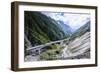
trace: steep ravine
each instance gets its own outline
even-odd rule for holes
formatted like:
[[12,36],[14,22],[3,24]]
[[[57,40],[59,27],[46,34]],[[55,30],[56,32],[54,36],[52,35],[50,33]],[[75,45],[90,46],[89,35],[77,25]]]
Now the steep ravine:
[[[25,44],[24,42],[25,50],[25,59],[26,63],[28,61],[32,61],[49,60],[54,60],[61,59],[59,60],[68,59],[75,59],[90,58],[90,21],[89,21],[77,30],[76,31],[72,33],[73,32],[69,32],[71,31],[70,27],[67,27],[69,26],[63,28],[62,30],[63,26],[60,26],[65,24],[61,24],[52,19],[51,18],[44,15],[39,12],[37,12],[25,11],[25,34],[24,38]],[[32,48],[39,46],[39,45],[41,46],[38,49],[41,48],[41,50],[39,51],[35,48],[37,50],[33,51],[35,50],[29,50],[27,49]],[[63,40],[65,39],[70,39],[68,40]],[[44,47],[43,47],[42,45],[44,45]],[[64,30],[67,29],[69,30]],[[50,45],[47,45],[48,44]],[[42,48],[41,47],[42,46]]]

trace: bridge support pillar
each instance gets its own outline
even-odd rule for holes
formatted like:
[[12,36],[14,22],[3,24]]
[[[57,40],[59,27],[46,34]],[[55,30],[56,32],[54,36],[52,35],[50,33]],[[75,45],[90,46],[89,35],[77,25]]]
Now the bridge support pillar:
[[62,47],[63,43],[63,42],[61,42],[60,44]]
[[42,53],[40,52],[42,51],[38,50],[38,54]]

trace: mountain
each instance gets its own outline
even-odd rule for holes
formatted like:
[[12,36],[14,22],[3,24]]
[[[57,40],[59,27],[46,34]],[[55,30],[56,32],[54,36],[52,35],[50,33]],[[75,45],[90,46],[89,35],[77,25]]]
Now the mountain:
[[[58,24],[56,21],[49,17],[48,17],[40,12],[33,11],[35,12],[31,11],[25,11],[24,13],[25,17],[24,15],[24,21],[25,25],[24,23],[25,27],[24,25],[25,30],[24,28],[25,33],[24,31],[25,36],[24,40],[25,38],[25,47],[27,47],[29,45],[34,46],[46,43],[52,41],[61,40],[66,38],[70,35],[66,33],[65,35],[65,30],[66,32],[68,31],[64,29],[66,28],[62,29],[57,25],[62,25],[62,24]],[[63,23],[63,27],[65,26]]]
[[75,37],[79,37],[87,32],[90,32],[90,20],[88,21],[82,26],[73,33],[70,38],[71,40],[77,38]]
[[66,24],[62,21],[58,20],[57,23],[58,21],[58,26],[63,30],[65,34],[69,34],[69,36],[72,32],[70,31],[72,30],[70,26]]

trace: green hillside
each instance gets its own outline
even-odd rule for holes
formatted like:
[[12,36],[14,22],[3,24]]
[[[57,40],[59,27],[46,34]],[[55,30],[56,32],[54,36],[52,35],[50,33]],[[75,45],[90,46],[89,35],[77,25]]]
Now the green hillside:
[[90,21],[89,21],[84,25],[82,26],[73,33],[70,38],[72,40],[76,38],[81,36],[82,35],[87,32],[90,32]]
[[61,28],[59,28],[59,27],[55,20],[54,20],[49,17],[48,17],[45,15],[39,12],[24,11],[26,12],[24,14],[25,18],[24,16],[25,23],[24,21],[25,25],[24,23],[25,27],[23,28],[25,28],[24,32],[26,37],[27,37],[27,38],[29,42],[28,43],[25,38],[25,42],[25,46],[26,48],[29,43],[30,42],[32,46],[34,46],[46,43],[52,41],[60,40],[66,38],[67,38],[68,34],[67,36]]

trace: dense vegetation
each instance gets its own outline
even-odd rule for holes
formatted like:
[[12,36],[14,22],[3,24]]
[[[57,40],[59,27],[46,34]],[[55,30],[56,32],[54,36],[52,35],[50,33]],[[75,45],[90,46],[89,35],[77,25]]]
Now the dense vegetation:
[[[40,54],[40,59],[38,60],[54,60],[56,56],[57,55],[62,53],[62,49],[60,48],[59,44],[55,44],[51,45],[43,48],[46,50],[43,50],[45,51]],[[47,49],[45,49],[45,48],[46,48]]]

